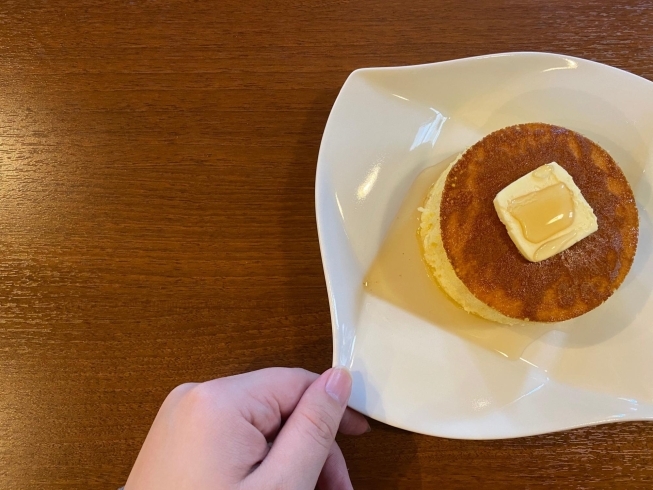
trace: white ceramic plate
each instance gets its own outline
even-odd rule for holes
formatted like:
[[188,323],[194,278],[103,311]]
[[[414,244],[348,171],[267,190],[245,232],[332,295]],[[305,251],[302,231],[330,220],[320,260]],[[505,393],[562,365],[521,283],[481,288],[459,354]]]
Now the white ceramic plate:
[[[547,53],[507,53],[418,66],[358,69],[347,79],[332,109],[321,144],[316,177],[316,209],[321,249],[332,315],[335,363],[352,369],[354,383],[350,406],[373,418],[415,432],[451,438],[478,439],[518,437],[613,421],[653,419],[653,288],[651,171],[653,166],[653,83],[624,71],[582,59]],[[464,312],[449,302],[441,302],[439,321],[429,321],[367,293],[362,282],[414,178],[425,168],[449,159],[495,129],[522,122],[546,122],[576,130],[603,146],[620,164],[634,191],[640,214],[640,239],[635,263],[623,286],[604,305],[577,319],[539,331],[527,328],[521,331],[486,322]],[[501,342],[521,346],[514,356],[501,356]]]

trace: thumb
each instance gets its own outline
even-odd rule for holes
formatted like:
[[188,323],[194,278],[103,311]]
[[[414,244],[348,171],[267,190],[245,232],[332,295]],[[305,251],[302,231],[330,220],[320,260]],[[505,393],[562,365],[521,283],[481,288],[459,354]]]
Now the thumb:
[[281,478],[285,488],[296,490],[314,488],[335,439],[339,425],[351,393],[352,380],[349,371],[341,366],[326,371],[307,389],[275,440],[269,453],[258,469],[261,475],[265,477],[268,483],[275,478]]

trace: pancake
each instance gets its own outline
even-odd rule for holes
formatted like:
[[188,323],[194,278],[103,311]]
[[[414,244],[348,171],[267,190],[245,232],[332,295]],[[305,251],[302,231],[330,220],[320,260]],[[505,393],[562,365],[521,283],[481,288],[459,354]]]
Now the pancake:
[[[443,174],[429,192],[421,217],[420,232],[425,260],[443,289],[466,310],[492,320],[509,324],[524,321],[551,322],[567,320],[581,315],[597,307],[610,297],[623,282],[634,260],[638,237],[638,214],[632,190],[619,167],[605,150],[584,136],[565,128],[539,123],[532,123],[508,127],[490,134],[464,152]],[[555,161],[569,173],[598,219],[598,230],[562,252],[540,262],[530,262],[523,257],[509,236],[493,205],[493,200],[497,193],[519,178],[539,167]]]

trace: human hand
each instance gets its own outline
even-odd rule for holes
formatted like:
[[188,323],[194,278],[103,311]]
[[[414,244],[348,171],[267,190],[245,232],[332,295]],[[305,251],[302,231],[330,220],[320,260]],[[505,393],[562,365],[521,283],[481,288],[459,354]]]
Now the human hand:
[[125,490],[232,490],[259,490],[263,489],[312,490],[317,485],[320,490],[343,490],[352,488],[344,458],[335,440],[336,432],[357,436],[369,430],[369,424],[362,415],[346,407],[351,391],[351,376],[345,368],[332,368],[320,376],[301,369],[271,368],[197,384],[184,384],[174,389],[165,400],[149,432],[128,479]]

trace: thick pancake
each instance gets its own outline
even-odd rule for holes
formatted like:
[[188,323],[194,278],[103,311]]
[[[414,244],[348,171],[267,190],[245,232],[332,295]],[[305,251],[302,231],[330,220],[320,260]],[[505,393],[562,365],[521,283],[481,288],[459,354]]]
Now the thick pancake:
[[[468,149],[451,169],[446,179],[440,206],[440,225],[443,246],[456,274],[473,295],[507,317],[544,322],[562,321],[582,315],[604,302],[623,282],[634,260],[638,237],[638,215],[632,191],[621,170],[607,152],[585,137],[565,128],[538,123],[508,127],[492,133]],[[540,166],[556,161],[571,175],[598,219],[598,231],[557,255],[538,263],[529,262],[520,254],[497,215],[492,202],[497,193],[512,182]]]

